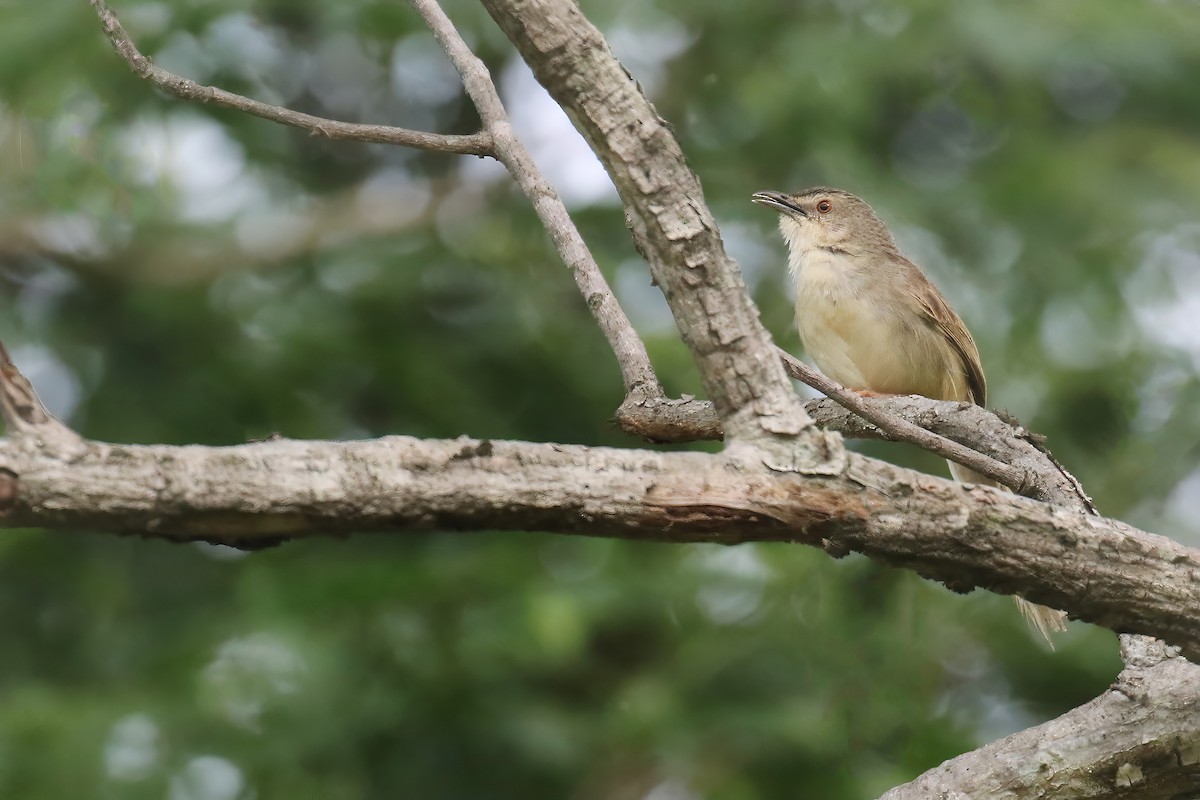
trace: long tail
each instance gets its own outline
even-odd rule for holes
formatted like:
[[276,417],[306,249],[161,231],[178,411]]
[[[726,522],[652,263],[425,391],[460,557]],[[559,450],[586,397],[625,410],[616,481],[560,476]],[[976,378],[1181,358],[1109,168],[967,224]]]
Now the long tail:
[[1063,611],[1032,603],[1019,596],[1013,596],[1018,608],[1027,621],[1044,636],[1051,649],[1054,649],[1054,644],[1050,634],[1054,632],[1062,632],[1066,630],[1067,615]]
[[[1018,608],[1027,621],[1043,635],[1052,650],[1054,646],[1051,636],[1051,632],[1061,632],[1067,629],[1067,616],[1065,612],[1030,602],[1019,596],[1013,596]],[[955,463],[948,461],[951,474],[958,482],[979,484],[999,488],[1005,488],[982,475]]]

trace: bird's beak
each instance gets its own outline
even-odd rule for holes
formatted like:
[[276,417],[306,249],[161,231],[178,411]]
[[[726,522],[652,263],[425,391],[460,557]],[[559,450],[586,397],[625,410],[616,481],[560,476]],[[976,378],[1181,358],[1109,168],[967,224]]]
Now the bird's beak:
[[801,208],[793,203],[788,196],[780,192],[772,191],[760,191],[753,194],[751,199],[754,203],[772,208],[782,213],[787,213],[807,217],[807,213]]

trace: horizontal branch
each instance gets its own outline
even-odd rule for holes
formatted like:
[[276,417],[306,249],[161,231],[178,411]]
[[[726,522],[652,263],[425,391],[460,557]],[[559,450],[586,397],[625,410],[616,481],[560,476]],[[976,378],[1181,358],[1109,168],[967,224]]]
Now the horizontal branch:
[[[909,442],[947,458],[951,451],[940,443],[946,441],[1012,467],[1013,472],[1022,474],[1027,496],[1080,510],[1096,511],[1076,479],[1043,448],[1038,438],[1022,428],[1011,425],[991,411],[971,404],[934,400],[912,395],[905,396],[853,398],[873,418],[889,418],[893,433],[886,432],[833,399],[813,399],[804,404],[807,413],[820,426],[851,438]],[[688,397],[680,399],[628,397],[615,412],[616,423],[627,433],[653,443],[675,443],[719,439],[724,434],[711,402]],[[936,435],[934,440],[911,435],[909,428]],[[907,423],[905,427],[896,426],[895,421]]]
[[711,401],[698,399],[690,394],[677,399],[663,396],[647,397],[626,397],[614,414],[615,421],[625,433],[655,444],[675,444],[703,441],[721,440],[724,436],[723,428]]
[[1068,511],[986,488],[967,487],[848,453],[841,473],[829,476],[774,472],[757,462],[727,454],[664,453],[550,444],[394,437],[360,442],[273,441],[228,447],[123,446],[86,441],[64,456],[47,447],[30,447],[23,438],[0,440],[0,466],[19,481],[3,525],[102,530],[247,545],[278,537],[377,531],[532,530],[678,542],[798,541],[839,556],[855,550],[884,563],[908,568],[961,592],[980,587],[1070,611],[1073,616],[1118,631],[1151,635],[1180,646],[1188,657],[1200,656],[1200,552],[1112,520]]
[[484,156],[493,156],[493,142],[491,134],[485,131],[464,135],[450,135],[425,132],[384,125],[351,123],[319,117],[258,101],[214,87],[202,85],[158,67],[140,52],[104,0],[90,0],[114,48],[135,74],[149,81],[161,89],[184,100],[209,104],[246,113],[275,122],[306,130],[312,134],[331,139],[395,145],[442,153]]

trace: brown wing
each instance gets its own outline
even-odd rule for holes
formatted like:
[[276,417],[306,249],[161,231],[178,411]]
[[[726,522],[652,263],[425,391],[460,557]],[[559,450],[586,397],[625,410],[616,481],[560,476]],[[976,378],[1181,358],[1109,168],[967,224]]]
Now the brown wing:
[[934,285],[921,273],[916,294],[921,308],[928,316],[927,322],[941,333],[956,351],[962,363],[972,401],[976,404],[982,406],[986,404],[986,383],[977,347],[970,333],[961,319],[953,310]]

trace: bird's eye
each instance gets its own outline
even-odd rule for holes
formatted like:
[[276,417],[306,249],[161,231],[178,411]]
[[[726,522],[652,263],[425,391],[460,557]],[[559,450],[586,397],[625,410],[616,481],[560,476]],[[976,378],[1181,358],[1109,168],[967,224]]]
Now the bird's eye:
[[828,200],[822,200],[817,203],[816,207],[819,212],[823,214],[831,212],[832,207],[832,203]]

